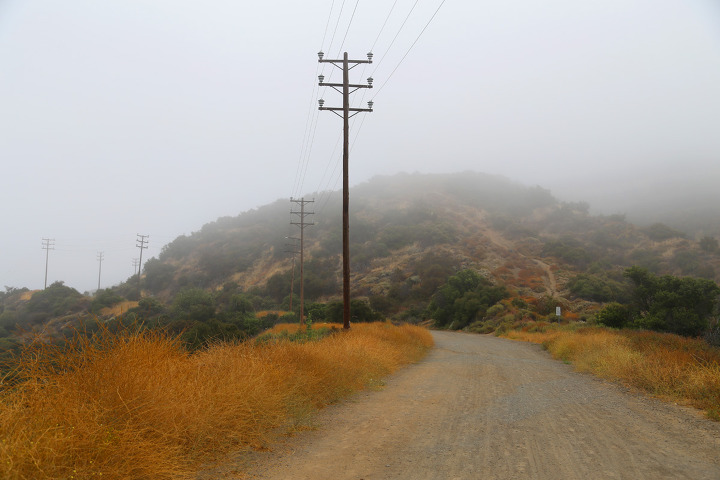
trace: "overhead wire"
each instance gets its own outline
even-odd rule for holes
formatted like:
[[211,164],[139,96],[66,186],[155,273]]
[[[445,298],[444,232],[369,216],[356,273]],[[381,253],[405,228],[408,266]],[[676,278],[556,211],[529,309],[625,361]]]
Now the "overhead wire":
[[[316,209],[319,215],[322,213],[337,189],[341,178],[341,172],[338,172],[339,161],[333,162],[340,139],[339,136],[337,141],[327,164],[319,185],[317,191],[321,192],[318,201],[320,208]],[[385,29],[398,1],[399,0],[395,0],[387,14],[379,31],[370,49],[371,52],[374,51],[376,45]],[[323,188],[323,182],[331,164],[334,164],[333,170]],[[361,98],[359,103],[362,104],[367,93],[367,89],[363,89]],[[364,76],[368,64],[363,64],[362,70],[360,76]],[[363,123],[357,131],[355,137],[350,148],[351,151]],[[352,118],[351,130],[354,128],[357,118]],[[362,115],[362,123],[366,116]]]
[[[359,4],[361,0],[357,0],[354,8],[348,23],[343,39],[339,48],[338,59],[339,57],[349,32]],[[322,177],[323,179],[329,167],[329,162]],[[339,14],[338,21],[336,24],[336,28],[339,23],[340,19],[340,15]],[[307,172],[307,168],[308,164],[306,164],[306,169],[305,173]],[[328,48],[329,51],[331,49],[331,45]],[[316,123],[316,129],[317,127],[317,121]],[[337,149],[337,143],[335,147]],[[303,182],[304,180],[304,175],[303,176]],[[333,75],[331,73],[330,77]],[[342,7],[341,12],[342,14]],[[322,185],[322,178],[321,183]],[[331,42],[332,45],[332,39]]]
[[338,59],[341,53],[342,53],[342,49],[343,47],[351,26],[360,0],[357,0],[350,19],[342,42],[339,48],[338,57]]
[[[291,197],[296,196],[302,187],[300,182],[302,177],[301,173],[306,162],[305,157],[306,148],[310,140],[309,132],[313,130],[312,124],[318,113],[314,111],[313,106],[317,98],[319,87],[313,78],[313,86],[311,90],[310,100],[301,148],[300,155],[296,172],[295,179],[291,193]],[[320,47],[321,51],[327,37],[328,29],[334,8],[335,0],[332,1]],[[317,74],[323,64],[318,63],[315,74]],[[333,40],[337,30],[338,24],[337,23],[333,32]],[[342,14],[342,6],[340,12]]]
[[[303,187],[309,166],[309,162],[318,122],[319,112],[316,112],[311,121],[315,125],[310,127],[312,134],[309,141],[309,146],[306,151],[305,160],[302,164],[299,183],[300,187],[296,191]],[[338,15],[330,42],[327,49],[331,51],[342,17],[342,13],[344,9],[345,0],[343,0]],[[346,40],[354,19],[360,0],[357,0],[354,7],[347,26],[343,39],[339,48],[341,52]],[[328,172],[330,163],[328,163],[323,174],[323,179]],[[322,63],[323,68],[320,73],[324,73],[324,63]],[[329,78],[332,78],[333,71],[329,74]],[[332,8],[331,11],[329,18],[332,16]],[[323,46],[324,44],[325,36],[323,39]],[[319,92],[319,87],[317,91]]]
[[[323,184],[332,163],[337,147],[337,143],[322,175],[317,191],[321,194],[318,202],[321,206],[318,213],[322,212],[332,196],[335,190],[326,188],[333,184],[336,188],[341,176],[335,174],[338,167],[338,162],[334,162],[334,168],[328,179],[327,187],[323,189]],[[439,12],[446,0],[442,0],[420,32],[378,89],[374,91],[373,100],[377,97],[407,57]],[[374,76],[389,53],[419,2],[416,0],[402,22],[389,45],[376,64],[371,76]],[[374,50],[399,0],[395,0],[388,13],[372,45],[370,51]],[[314,126],[309,129],[313,132],[309,145],[307,159],[304,164],[301,184],[304,182],[309,160],[309,155],[317,127],[317,116],[316,114]],[[340,52],[346,40],[359,3],[357,0],[340,46]],[[331,50],[341,19],[345,1],[343,1],[328,49]],[[363,115],[350,146],[352,151],[364,124],[365,115]],[[361,104],[368,92],[364,89],[360,100]],[[357,118],[352,119],[351,131],[356,126]],[[367,65],[363,65],[362,77]],[[328,26],[332,14],[332,10],[328,20]],[[334,68],[329,76],[333,76]]]
[[[344,9],[345,1],[347,0],[343,0],[338,17],[334,30],[333,35],[328,46],[327,50],[329,53],[332,49],[332,46],[334,42],[335,36],[340,23],[342,17],[342,13]],[[333,78],[334,69],[332,69],[328,77],[329,80]],[[326,64],[322,64],[323,66],[323,71],[324,73],[324,68]]]
[[[331,153],[322,175],[316,192],[319,192],[320,197],[319,201],[321,201],[323,196],[326,189],[330,184],[330,180],[332,179],[335,172],[337,168],[337,162],[332,162],[335,158],[335,152],[336,152],[342,136],[338,134],[338,138]],[[323,186],[326,177],[331,165],[335,164],[333,170],[326,184],[325,189]]]
[[374,75],[392,47],[395,41],[403,29],[407,21],[417,5],[420,0],[416,0],[412,7],[406,16],[404,20],[384,54],[383,54],[378,62],[375,66],[372,75]]
[[387,15],[383,24],[371,47],[371,52],[373,51],[390,17],[398,1],[399,0],[395,0],[390,10]]
[[403,62],[412,49],[426,30],[441,8],[444,4],[446,0],[442,0],[440,4],[435,11],[431,17],[420,32],[398,63],[382,84],[373,97],[373,99],[377,97],[381,91],[388,82],[395,72]]
[[[398,63],[393,69],[390,74],[375,92],[372,98],[373,102],[377,96],[400,66],[412,49],[426,30],[444,4],[446,0],[442,0],[439,5],[413,42]],[[351,149],[358,137],[364,123],[365,116],[363,118],[352,142]],[[373,73],[377,70],[377,66]],[[395,37],[397,39],[397,33]]]

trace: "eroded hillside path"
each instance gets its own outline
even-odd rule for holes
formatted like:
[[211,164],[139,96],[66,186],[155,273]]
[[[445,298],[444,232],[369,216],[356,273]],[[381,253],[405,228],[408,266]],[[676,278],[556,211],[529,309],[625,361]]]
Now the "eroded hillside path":
[[692,410],[656,400],[572,370],[570,366],[552,359],[539,346],[487,336],[435,331],[436,347],[426,359],[391,376],[382,390],[360,393],[344,403],[323,410],[315,419],[317,428],[283,440],[270,451],[239,455],[233,468],[215,472],[213,478],[243,478],[304,480],[455,479],[697,479],[720,480],[720,426]]

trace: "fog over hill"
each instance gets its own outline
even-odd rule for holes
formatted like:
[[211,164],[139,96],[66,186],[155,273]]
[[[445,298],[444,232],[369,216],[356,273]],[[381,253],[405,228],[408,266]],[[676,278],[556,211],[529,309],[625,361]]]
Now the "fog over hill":
[[591,212],[606,214],[620,213],[626,214],[628,219],[636,223],[645,225],[656,222],[662,222],[682,230],[691,235],[720,235],[720,190],[717,185],[720,180],[720,159],[714,162],[707,162],[706,168],[698,168],[680,163],[676,165],[653,165],[625,170],[609,170],[603,173],[597,173],[592,178],[581,178],[566,182],[552,189],[553,194],[563,200],[582,201],[589,202]]
[[46,257],[40,239],[56,240],[49,259],[48,282],[60,280],[82,291],[98,288],[98,252],[104,252],[101,286],[115,285],[133,274],[136,234],[151,235],[143,260],[159,255],[163,246],[219,217],[231,216],[276,201],[341,187],[341,123],[335,114],[317,109],[319,99],[338,106],[339,92],[318,85],[319,74],[334,82],[340,70],[318,62],[317,52],[360,59],[373,50],[373,62],[351,70],[352,84],[374,77],[374,87],[351,94],[352,108],[374,102],[373,111],[351,119],[350,185],[356,186],[376,176],[410,172],[444,174],[469,170],[507,177],[528,186],[539,185],[564,202],[589,202],[593,212],[664,221],[663,215],[675,215],[674,228],[718,199],[716,194],[699,196],[720,174],[720,2],[714,0],[495,1],[458,0],[341,2],[326,0],[276,3],[118,0],[68,0],[64,2],[1,0],[0,9],[0,157],[4,182],[0,192],[0,286],[43,288]]

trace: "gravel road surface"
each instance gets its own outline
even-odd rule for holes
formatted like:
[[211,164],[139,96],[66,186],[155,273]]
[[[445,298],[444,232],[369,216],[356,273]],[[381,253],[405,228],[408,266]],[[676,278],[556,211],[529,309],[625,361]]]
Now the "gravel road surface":
[[720,480],[720,426],[693,410],[658,400],[574,371],[571,366],[550,358],[539,346],[488,336],[434,331],[436,347],[422,362],[408,367],[388,378],[383,389],[359,393],[343,403],[326,408],[314,419],[315,429],[282,439],[269,451],[238,454],[233,466],[216,470],[211,478],[321,480],[554,479],[665,479]]

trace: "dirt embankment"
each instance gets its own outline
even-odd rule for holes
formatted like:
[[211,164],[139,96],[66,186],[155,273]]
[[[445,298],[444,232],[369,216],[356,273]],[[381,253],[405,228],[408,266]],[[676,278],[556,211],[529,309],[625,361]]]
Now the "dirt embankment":
[[422,362],[407,368],[387,380],[386,388],[361,393],[343,404],[327,408],[315,418],[316,429],[285,438],[270,451],[238,454],[231,464],[204,474],[198,478],[323,480],[428,479],[635,479],[720,479],[720,425],[705,419],[697,412],[641,395],[572,370],[571,366],[552,360],[539,346],[485,336],[436,331],[437,348]]

